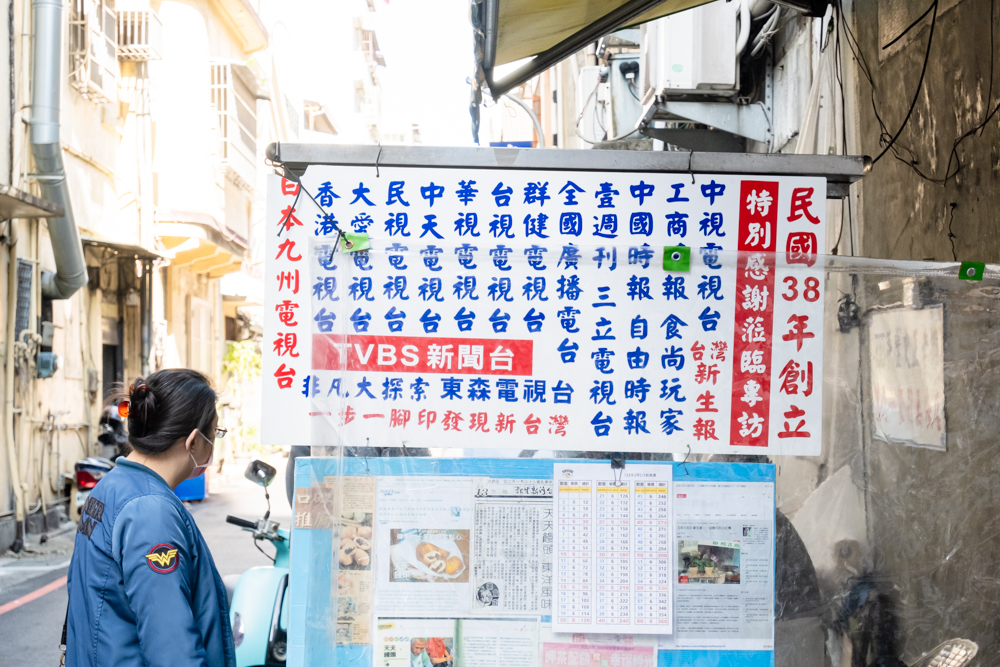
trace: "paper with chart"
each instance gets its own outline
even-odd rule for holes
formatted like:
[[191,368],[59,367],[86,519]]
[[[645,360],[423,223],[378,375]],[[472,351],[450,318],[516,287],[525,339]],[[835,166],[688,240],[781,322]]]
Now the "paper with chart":
[[622,469],[612,469],[609,463],[593,464],[556,464],[554,474],[556,482],[556,565],[557,575],[556,600],[552,618],[554,632],[622,632],[653,634],[670,634],[673,628],[673,590],[676,542],[672,514],[672,466],[629,463]]

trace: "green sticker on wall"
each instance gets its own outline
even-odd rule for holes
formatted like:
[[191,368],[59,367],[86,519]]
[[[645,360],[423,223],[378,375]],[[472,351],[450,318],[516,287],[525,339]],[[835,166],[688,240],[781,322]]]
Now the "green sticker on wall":
[[985,263],[981,262],[976,262],[962,261],[959,272],[959,279],[964,280],[982,281],[983,279],[985,267]]
[[341,237],[341,248],[343,252],[350,253],[368,250],[370,249],[370,240],[367,233],[362,233],[344,232]]
[[666,271],[683,271],[685,272],[690,270],[690,247],[682,246],[665,246],[663,257],[663,269]]

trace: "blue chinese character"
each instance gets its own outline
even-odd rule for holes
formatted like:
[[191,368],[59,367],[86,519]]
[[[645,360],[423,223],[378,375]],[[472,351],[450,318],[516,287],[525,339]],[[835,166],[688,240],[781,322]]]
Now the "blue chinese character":
[[598,294],[599,302],[591,304],[594,307],[616,307],[616,303],[608,301],[611,295],[607,293],[611,290],[609,286],[600,286],[597,288],[599,295]]
[[363,183],[359,183],[359,187],[352,191],[355,196],[353,200],[349,203],[352,205],[356,203],[360,200],[364,201],[365,204],[369,206],[374,206],[374,203],[369,200],[365,195],[370,192],[369,188],[365,187]]
[[[611,321],[606,318],[602,317],[595,323],[596,330],[595,331],[595,335],[591,337],[591,340],[597,341],[606,340],[616,340],[615,336],[611,334],[612,327],[611,326]],[[605,327],[602,334],[601,327]]]
[[303,389],[301,393],[308,398],[308,397],[317,395],[319,388],[319,381],[318,377],[314,375],[310,375],[303,379]]
[[704,217],[699,224],[699,230],[705,237],[714,234],[718,237],[724,237],[727,235],[722,231],[723,221],[723,216],[721,212],[705,212]]
[[594,380],[594,385],[590,390],[590,397],[595,405],[603,403],[610,405],[615,405],[616,401],[612,399],[614,390],[613,381],[602,381]]
[[402,397],[403,387],[403,378],[391,378],[387,377],[383,383],[383,389],[382,396],[383,400],[390,400],[395,401]]
[[490,317],[489,320],[495,333],[506,333],[509,322],[511,316],[507,313],[503,313],[497,308]]
[[560,189],[558,194],[565,195],[564,204],[566,206],[574,206],[580,204],[576,199],[576,194],[585,192],[584,190],[572,181],[567,181],[567,183]]
[[645,340],[648,334],[648,325],[647,320],[639,315],[636,315],[631,322],[630,331],[632,339]]
[[562,251],[556,267],[562,266],[567,270],[571,268],[578,270],[578,263],[580,259],[579,248],[572,243],[567,245],[562,246]]
[[666,200],[668,203],[679,202],[686,202],[690,201],[689,198],[683,197],[681,196],[680,191],[685,187],[685,183],[675,183],[668,186],[675,191],[674,192],[673,195]]
[[624,429],[627,434],[649,433],[646,427],[646,415],[645,411],[635,411],[630,408],[624,417]]
[[518,381],[513,379],[501,378],[496,381],[497,395],[498,400],[501,400],[507,402],[517,402],[517,393]]
[[591,357],[594,361],[596,370],[603,374],[611,374],[614,372],[611,366],[611,357],[615,355],[615,352],[603,347],[599,347],[598,350],[592,353]]
[[416,403],[426,398],[426,387],[429,387],[429,382],[424,381],[422,378],[418,377],[409,385],[412,392],[411,397]]
[[494,276],[491,284],[488,288],[488,294],[493,301],[498,301],[502,300],[508,302],[514,301],[509,292],[512,290],[512,283],[510,278],[503,277],[499,278]]
[[546,288],[546,281],[544,277],[534,277],[528,279],[523,288],[523,293],[527,301],[533,300],[548,301],[547,297],[543,296]]
[[525,402],[532,403],[542,403],[546,402],[545,396],[546,390],[546,382],[543,380],[525,380],[524,385],[523,398]]
[[352,259],[355,265],[355,267],[362,271],[371,271],[372,267],[369,265],[370,261],[369,253],[367,252],[356,252],[352,253]]
[[594,235],[599,237],[612,239],[617,237],[617,230],[618,226],[617,215],[613,213],[602,214],[600,219],[596,216],[593,218],[600,221],[594,224]]
[[489,231],[496,238],[516,238],[511,232],[513,223],[511,214],[494,214],[493,219],[490,224]]
[[396,310],[395,305],[385,314],[384,318],[387,322],[387,326],[391,332],[397,333],[402,330],[404,322],[406,316],[405,312]]
[[644,269],[648,268],[650,261],[654,255],[654,251],[648,244],[644,243],[641,247],[630,247],[628,253],[628,263],[631,265],[641,264],[642,268]]
[[708,276],[702,275],[702,281],[698,286],[698,294],[704,301],[713,298],[716,300],[723,300],[725,296],[721,293],[722,285],[722,280],[720,276]]
[[364,393],[368,398],[375,399],[375,397],[369,390],[373,383],[367,380],[367,376],[363,376],[362,380],[355,385],[359,388],[358,392],[355,396],[355,398],[359,397]]
[[388,218],[385,222],[385,229],[390,237],[395,236],[409,237],[410,235],[407,230],[408,222],[408,214],[403,211],[398,213],[390,213]]
[[708,268],[716,270],[721,268],[721,264],[718,263],[718,251],[723,249],[722,247],[713,243],[709,243],[708,245],[700,249],[703,261]]
[[544,312],[536,311],[533,307],[523,318],[530,333],[536,333],[541,331],[545,317]]
[[315,250],[318,264],[322,268],[328,271],[334,271],[338,269],[337,265],[333,264],[336,246],[334,245],[320,245],[322,246],[317,246]]
[[420,251],[424,265],[429,270],[434,272],[441,271],[442,268],[439,264],[439,256],[442,252],[442,249],[432,245],[428,245],[426,248]]
[[532,217],[529,213],[524,219],[525,233],[526,237],[533,236],[541,238],[550,238],[544,233],[547,227],[548,216],[543,213],[539,213],[536,217]]
[[627,284],[627,295],[632,301],[645,299],[652,300],[650,292],[650,279],[647,277],[638,277],[634,274],[629,280]]
[[688,325],[675,315],[671,314],[661,323],[660,327],[666,327],[666,335],[665,340],[670,340],[675,338],[680,339],[682,338],[679,327]]
[[637,398],[639,403],[644,403],[651,388],[649,382],[642,377],[635,381],[630,380],[626,381],[624,392],[625,398]]
[[420,191],[421,197],[429,202],[429,207],[433,207],[435,199],[443,197],[444,187],[431,182],[428,186],[420,187]]
[[459,188],[456,192],[459,200],[466,206],[476,197],[478,190],[472,186],[476,185],[476,180],[463,180],[459,181]]
[[687,300],[685,292],[685,278],[668,275],[663,282],[663,295],[668,300],[678,300],[682,299]]
[[669,348],[664,348],[665,355],[661,355],[661,366],[665,369],[669,367],[678,370],[683,369],[685,360],[683,353],[683,348],[678,346],[672,346]]
[[367,212],[361,212],[352,220],[351,224],[356,233],[367,233],[368,228],[374,224],[374,221]]
[[583,292],[579,285],[580,277],[577,275],[570,276],[561,276],[558,280],[558,286],[557,293],[559,299],[563,299],[576,301]]
[[317,194],[320,205],[326,207],[332,206],[333,202],[333,199],[337,199],[341,198],[332,189],[332,184],[329,180],[321,184],[317,191]]
[[334,323],[336,316],[334,312],[330,311],[328,312],[324,306],[314,317],[314,321],[317,322],[317,326],[320,332],[327,333],[332,332]]
[[356,333],[363,333],[367,332],[370,325],[371,316],[370,313],[364,312],[358,307],[350,316],[350,320]]
[[595,192],[595,196],[599,201],[598,208],[614,208],[613,197],[619,195],[618,191],[613,189],[611,183],[606,182],[600,184],[600,189]]
[[429,233],[434,237],[443,241],[443,237],[436,231],[437,223],[435,214],[424,215],[426,221],[422,226],[422,232],[419,238],[422,238]]
[[509,206],[513,189],[509,186],[505,188],[503,183],[499,182],[494,188],[491,193],[495,198],[496,206],[499,207],[504,207]]
[[568,235],[579,236],[582,232],[582,215],[577,212],[564,212],[560,214],[560,225],[559,229],[561,234]]
[[537,202],[540,206],[544,206],[545,202],[551,198],[547,194],[548,182],[528,182],[524,189],[524,204],[533,204]]
[[409,204],[403,197],[403,188],[406,182],[402,181],[390,181],[388,189],[388,195],[386,205],[391,205],[398,203],[408,208]]
[[572,342],[567,338],[559,344],[557,350],[560,354],[561,360],[564,363],[575,363],[577,351],[579,350],[579,346],[576,342]]
[[418,289],[419,296],[425,301],[435,301],[440,302],[444,301],[441,292],[443,285],[441,278],[430,278],[424,277],[421,284]]
[[509,266],[508,261],[508,256],[512,249],[503,245],[499,245],[495,248],[490,250],[489,253],[496,268],[501,271],[510,271],[512,267]]
[[574,390],[573,390],[572,386],[559,380],[556,385],[552,387],[553,401],[554,404],[571,404],[571,397]]
[[478,215],[472,211],[465,213],[459,213],[455,223],[455,231],[460,237],[464,236],[479,237],[480,235],[477,230],[478,220]]
[[386,251],[389,263],[394,269],[401,270],[405,270],[408,268],[405,263],[405,255],[395,253],[404,253],[408,251],[408,247],[405,246],[398,243],[394,243],[385,249]]
[[548,252],[548,248],[536,245],[532,245],[532,246],[524,250],[524,255],[526,256],[528,265],[533,269],[538,271],[545,270],[547,267],[543,264],[544,258],[544,253]]
[[676,235],[685,239],[687,232],[687,222],[688,214],[679,212],[674,212],[666,215],[667,221],[667,235],[672,236]]
[[716,183],[713,179],[710,183],[701,185],[701,192],[703,196],[710,199],[710,205],[714,205],[716,198],[724,195],[725,189],[725,185]]
[[617,263],[617,247],[612,247],[609,254],[604,247],[597,247],[597,254],[592,258],[597,264],[596,268],[601,269],[605,260],[610,260],[609,270],[611,271],[615,270]]
[[373,280],[369,277],[362,278],[354,277],[351,284],[348,288],[349,294],[353,300],[357,301],[361,300],[374,301],[374,296],[370,295],[373,287]]
[[567,306],[567,307],[561,310],[556,313],[560,319],[560,323],[563,329],[570,333],[576,333],[580,331],[576,326],[576,315],[579,315],[581,311]]
[[661,381],[661,386],[660,399],[673,400],[676,402],[685,402],[687,398],[680,394],[682,387],[679,378],[674,378],[669,380],[665,379]]
[[610,415],[605,415],[600,411],[592,418],[591,423],[594,427],[595,435],[599,437],[609,436],[610,431],[610,426],[613,420]]
[[440,314],[434,313],[428,308],[420,317],[420,321],[423,327],[425,333],[436,333],[440,324],[441,316]]
[[486,401],[490,399],[490,385],[488,379],[480,378],[472,378],[469,383],[468,390],[468,398],[473,401]]
[[641,180],[639,184],[630,186],[630,193],[633,198],[638,198],[640,207],[644,203],[644,199],[647,198],[652,197],[654,190],[654,186],[651,184],[647,184]]
[[705,332],[716,331],[721,315],[718,311],[710,311],[710,307],[706,307],[699,316],[699,319]]
[[336,296],[337,286],[337,281],[336,277],[331,276],[327,277],[320,277],[314,285],[312,293],[315,298],[319,301],[326,300],[333,302],[339,301],[339,296]]
[[442,378],[442,387],[444,392],[441,396],[442,399],[456,400],[457,399],[462,400],[461,392],[462,388],[462,379],[453,377]]
[[318,228],[314,230],[314,236],[326,236],[338,230],[338,223],[333,214],[327,214],[323,215],[317,214],[317,218],[315,222]]
[[457,258],[458,262],[463,268],[471,270],[478,268],[474,261],[474,257],[473,253],[478,250],[478,247],[465,243],[459,247],[455,248],[454,252]]
[[650,357],[649,353],[642,350],[642,349],[638,347],[633,351],[629,351],[626,356],[629,368],[633,370],[640,369],[644,369],[647,365]]
[[633,212],[630,217],[630,233],[634,235],[642,235],[651,236],[653,229],[653,218],[651,213],[647,212]]
[[684,430],[677,424],[677,418],[683,414],[683,412],[679,410],[668,409],[660,411],[661,423],[661,429],[664,434],[671,435],[676,431]]
[[457,276],[458,280],[453,285],[453,292],[459,301],[465,298],[472,300],[477,300],[480,298],[474,294],[477,286],[477,280],[475,276]]
[[[329,397],[333,394],[337,396],[341,396],[340,389],[341,391],[341,382],[340,378],[336,378],[331,380],[331,384],[326,396]],[[349,397],[349,392],[342,395],[345,397]]]

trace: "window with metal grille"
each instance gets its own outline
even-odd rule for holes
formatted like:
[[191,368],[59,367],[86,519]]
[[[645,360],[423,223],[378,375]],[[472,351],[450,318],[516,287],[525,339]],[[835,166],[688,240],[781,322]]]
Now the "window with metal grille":
[[69,29],[70,83],[85,97],[101,104],[117,100],[117,86],[119,73],[117,55],[117,17],[115,9],[115,0],[72,0]]
[[232,168],[235,174],[252,186],[255,182],[257,149],[256,142],[256,97],[249,87],[236,73],[232,65],[228,63],[214,63],[210,65],[211,102],[216,111],[220,161],[225,165]]
[[20,340],[21,333],[31,327],[30,314],[34,265],[30,261],[19,259],[17,269],[17,294],[15,324],[15,340]]

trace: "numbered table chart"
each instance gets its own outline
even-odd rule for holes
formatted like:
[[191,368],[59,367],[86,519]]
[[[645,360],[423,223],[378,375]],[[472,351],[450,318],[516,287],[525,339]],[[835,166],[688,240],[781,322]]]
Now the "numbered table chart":
[[640,625],[671,626],[671,601],[674,570],[671,545],[674,541],[670,481],[636,481],[634,493],[635,517],[635,560],[636,566],[634,595],[635,613],[635,623]]
[[606,479],[597,481],[596,515],[596,555],[595,590],[596,622],[601,625],[621,625],[630,623],[631,571],[631,496],[629,483]]
[[589,481],[560,481],[557,491],[557,570],[558,574],[555,616],[560,624],[575,625],[590,625],[593,621],[592,573],[593,555],[593,484]]

